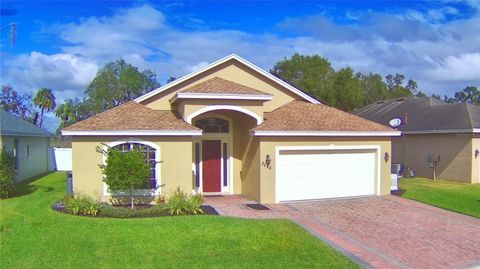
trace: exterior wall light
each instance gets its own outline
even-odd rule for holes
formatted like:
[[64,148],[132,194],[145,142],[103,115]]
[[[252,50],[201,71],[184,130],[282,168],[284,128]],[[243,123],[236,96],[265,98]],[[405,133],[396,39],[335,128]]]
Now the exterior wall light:
[[389,162],[388,161],[390,157],[391,156],[387,153],[389,152],[385,152],[384,157],[385,162]]
[[270,167],[271,162],[271,158],[269,154],[267,154],[266,157],[265,161],[266,167]]
[[479,149],[476,149],[475,152],[475,159],[477,159],[479,157],[480,153]]

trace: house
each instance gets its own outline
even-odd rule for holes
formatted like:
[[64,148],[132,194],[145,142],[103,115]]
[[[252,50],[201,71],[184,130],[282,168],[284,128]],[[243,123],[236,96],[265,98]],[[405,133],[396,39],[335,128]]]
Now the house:
[[385,126],[322,104],[310,96],[236,55],[230,55],[127,103],[104,112],[63,129],[61,134],[72,136],[74,190],[86,193],[96,193],[104,201],[120,193],[111,193],[103,182],[99,165],[105,161],[104,156],[95,150],[99,146],[128,150],[138,145],[154,165],[150,179],[143,189],[137,190],[136,194],[145,196],[168,195],[178,186],[185,190],[215,195],[240,194],[263,203],[271,203],[299,200],[389,194],[391,182],[390,175],[391,136],[398,136],[399,132]]
[[375,103],[353,112],[357,115],[382,124],[388,124],[391,119],[400,118],[403,123],[397,128],[403,132],[401,137],[392,138],[392,162],[402,164],[415,172],[416,176],[429,178],[433,178],[435,173],[435,178],[471,183],[479,183],[480,177],[479,157],[480,143],[480,107],[470,104],[449,104],[433,98],[423,97],[408,97]]
[[52,134],[36,126],[1,109],[0,110],[0,147],[4,151],[9,152],[15,157],[15,181],[21,181],[38,175],[47,172],[49,167],[49,145]]

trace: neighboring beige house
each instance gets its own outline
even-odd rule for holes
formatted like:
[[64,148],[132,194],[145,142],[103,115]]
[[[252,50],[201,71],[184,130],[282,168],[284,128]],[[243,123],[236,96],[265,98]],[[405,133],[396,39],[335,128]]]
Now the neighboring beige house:
[[103,182],[99,165],[105,161],[104,156],[96,151],[96,146],[113,147],[123,150],[128,150],[135,146],[140,146],[149,160],[155,163],[150,180],[137,194],[147,197],[170,194],[177,186],[189,191],[218,195],[240,194],[263,203],[274,203],[286,201],[389,194],[391,185],[390,173],[391,137],[400,135],[398,131],[322,104],[308,95],[236,55],[230,55],[134,100],[63,129],[62,135],[72,136],[74,190],[94,194],[105,201],[120,193],[111,193]]
[[378,102],[355,111],[357,115],[382,124],[388,124],[393,118],[400,118],[402,122],[398,129],[402,131],[402,136],[392,138],[392,163],[404,164],[404,166],[413,169],[416,175],[420,177],[433,178],[435,170],[436,178],[471,183],[479,183],[480,177],[480,107],[470,104],[451,104],[427,97],[408,97]]
[[49,142],[52,135],[47,131],[36,126],[1,109],[0,110],[0,148],[12,154],[15,159],[15,181],[22,181],[47,172],[49,167]]

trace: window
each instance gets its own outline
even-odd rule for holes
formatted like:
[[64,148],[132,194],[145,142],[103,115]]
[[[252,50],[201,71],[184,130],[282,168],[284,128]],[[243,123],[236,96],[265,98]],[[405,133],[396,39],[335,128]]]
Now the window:
[[223,143],[223,163],[223,185],[224,187],[228,186],[228,164],[227,147],[227,143]]
[[14,146],[13,153],[15,160],[15,169],[18,170],[19,168],[19,141],[18,139],[14,139]]
[[217,118],[206,118],[204,119],[200,119],[195,122],[195,126],[201,129],[206,133],[228,133],[229,131],[229,125],[228,121],[223,119]]
[[145,154],[146,159],[151,165],[151,173],[149,179],[149,180],[146,184],[142,189],[155,189],[157,185],[156,172],[156,150],[150,146],[138,143],[124,143],[113,147],[111,148],[124,152],[129,151],[135,149],[140,149],[141,152]]
[[195,143],[195,181],[196,187],[200,187],[200,143]]
[[26,157],[28,158],[30,155],[30,145],[27,145],[26,148]]

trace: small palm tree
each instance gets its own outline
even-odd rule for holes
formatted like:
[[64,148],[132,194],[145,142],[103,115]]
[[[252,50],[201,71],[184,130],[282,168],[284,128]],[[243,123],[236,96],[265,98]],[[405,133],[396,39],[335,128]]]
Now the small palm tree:
[[44,112],[47,111],[52,111],[54,110],[56,105],[55,102],[55,98],[53,94],[51,89],[45,88],[41,88],[36,94],[33,100],[34,104],[41,109],[40,117],[39,122],[39,127],[42,127]]
[[63,127],[64,127],[69,123],[74,122],[78,119],[76,114],[74,105],[69,101],[67,100],[66,102],[58,106],[55,113],[57,117],[61,119],[62,128]]

